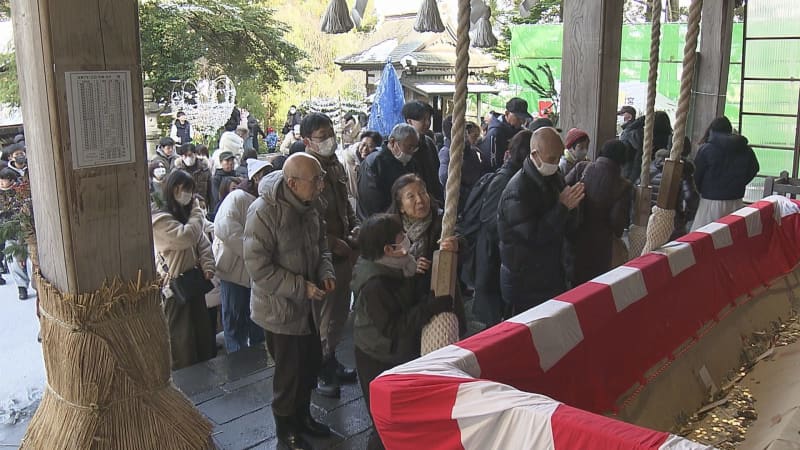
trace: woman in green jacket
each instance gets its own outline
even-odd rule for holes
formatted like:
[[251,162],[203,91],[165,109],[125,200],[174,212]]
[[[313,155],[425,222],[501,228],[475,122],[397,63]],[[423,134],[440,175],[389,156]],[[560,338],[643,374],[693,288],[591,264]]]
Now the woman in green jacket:
[[[433,316],[439,313],[452,310],[454,300],[450,297],[416,296],[414,275],[417,271],[417,261],[408,251],[410,244],[400,221],[395,215],[379,214],[369,218],[362,224],[359,236],[360,257],[354,269],[354,276],[351,286],[356,297],[354,316],[354,334],[356,367],[365,402],[369,408],[369,383],[384,371],[419,357],[421,330]],[[377,435],[372,434],[368,448],[382,448]]]

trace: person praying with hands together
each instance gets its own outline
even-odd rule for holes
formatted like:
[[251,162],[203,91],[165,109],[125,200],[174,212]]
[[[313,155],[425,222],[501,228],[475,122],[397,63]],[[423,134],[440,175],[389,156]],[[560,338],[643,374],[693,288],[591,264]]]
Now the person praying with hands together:
[[523,167],[509,182],[502,195],[498,212],[498,230],[500,241],[501,269],[500,273],[501,289],[504,301],[509,303],[511,314],[516,315],[564,292],[567,288],[563,249],[565,236],[578,227],[578,208],[585,195],[582,182],[567,188],[557,165],[565,147],[555,128],[545,127],[534,131],[530,143],[530,156],[523,162]]

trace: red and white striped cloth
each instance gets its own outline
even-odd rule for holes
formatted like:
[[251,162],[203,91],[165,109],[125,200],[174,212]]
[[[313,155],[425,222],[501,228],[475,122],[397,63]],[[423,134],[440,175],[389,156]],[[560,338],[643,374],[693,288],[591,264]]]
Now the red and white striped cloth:
[[698,340],[698,330],[723,319],[725,312],[754,290],[793,270],[800,258],[800,207],[784,197],[770,197],[709,225],[477,335],[385,372],[371,383],[371,411],[382,440],[388,449],[661,449],[702,449],[707,447],[664,432],[650,430],[595,414],[619,410],[619,400],[634,384],[647,385],[646,372],[661,361],[675,359],[674,351],[690,340]]

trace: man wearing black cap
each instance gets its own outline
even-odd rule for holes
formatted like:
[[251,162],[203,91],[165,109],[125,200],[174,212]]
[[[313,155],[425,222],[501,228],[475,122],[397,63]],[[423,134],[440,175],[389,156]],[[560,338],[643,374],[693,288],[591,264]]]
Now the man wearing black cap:
[[616,114],[623,117],[622,131],[618,139],[625,143],[628,150],[628,154],[623,169],[623,175],[630,181],[635,184],[639,177],[641,170],[641,157],[643,150],[643,143],[645,116],[636,117],[636,109],[629,105],[623,105]]
[[236,178],[235,163],[235,155],[230,151],[224,151],[219,154],[220,166],[215,172],[212,179],[212,188],[211,192],[212,198],[212,204],[209,208],[209,211],[213,211],[215,213],[220,202],[219,197],[220,186],[225,178]]
[[623,123],[622,127],[625,128],[627,124],[636,119],[637,112],[635,108],[629,105],[623,105],[617,113],[617,115],[623,117]]
[[528,111],[528,103],[523,99],[514,97],[507,102],[505,114],[491,119],[489,123],[487,132],[482,142],[479,147],[483,162],[490,170],[495,171],[503,164],[504,156],[510,140],[517,132],[521,130],[525,123],[532,118]]

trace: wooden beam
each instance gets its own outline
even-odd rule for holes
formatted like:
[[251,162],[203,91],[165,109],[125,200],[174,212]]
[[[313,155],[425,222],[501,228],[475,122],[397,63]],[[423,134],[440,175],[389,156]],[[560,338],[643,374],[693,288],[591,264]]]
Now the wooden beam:
[[[142,280],[152,280],[155,276],[148,192],[138,24],[138,3],[134,1],[94,0],[12,0],[15,41],[24,119],[30,166],[40,264],[43,276],[63,292],[72,294],[95,291],[107,280],[119,277],[124,280],[135,280],[142,269]],[[73,153],[78,148],[70,130],[70,115],[67,102],[68,92],[66,73],[73,71],[128,71],[130,75],[130,98],[133,114],[133,140],[128,150],[134,154],[135,162],[100,167],[79,169],[73,166]],[[96,130],[106,134],[112,130]]]
[[733,26],[734,0],[704,0],[703,5],[700,44],[700,52],[695,79],[696,91],[694,95],[689,134],[693,147],[693,153],[697,152],[697,145],[705,130],[713,119],[724,114],[728,81]]
[[573,127],[584,129],[591,138],[590,155],[595,156],[598,148],[606,141],[616,136],[616,116],[618,97],[621,48],[623,0],[565,0],[563,4],[564,24],[561,110],[559,124],[565,131]]

